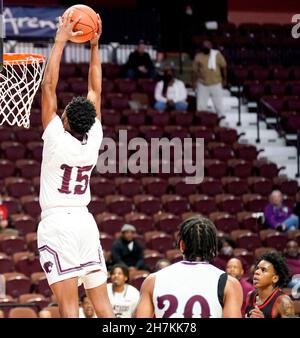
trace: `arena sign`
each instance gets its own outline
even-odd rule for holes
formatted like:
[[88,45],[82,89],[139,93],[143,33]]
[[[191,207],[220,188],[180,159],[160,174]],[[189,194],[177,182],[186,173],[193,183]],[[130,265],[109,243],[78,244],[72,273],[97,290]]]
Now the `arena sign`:
[[17,7],[4,7],[3,16],[5,37],[10,38],[29,37],[36,38],[40,37],[45,38],[53,38],[56,32],[58,20],[58,17],[64,12],[64,8],[34,7]]

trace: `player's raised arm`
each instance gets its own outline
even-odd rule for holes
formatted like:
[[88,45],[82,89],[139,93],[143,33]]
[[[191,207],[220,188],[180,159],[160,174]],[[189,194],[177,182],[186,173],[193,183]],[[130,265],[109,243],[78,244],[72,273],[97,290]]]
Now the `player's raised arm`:
[[95,33],[95,37],[90,41],[91,51],[90,64],[89,68],[88,83],[88,93],[87,98],[95,104],[97,118],[101,120],[101,102],[102,80],[102,70],[98,46],[99,44],[99,39],[101,35],[102,29],[102,25],[101,20],[99,14],[97,14],[98,18],[99,32]]
[[72,12],[70,12],[69,16],[64,19],[60,17],[59,20],[59,26],[56,34],[54,46],[53,47],[45,70],[42,83],[42,120],[43,128],[45,129],[51,120],[56,116],[57,106],[56,88],[57,86],[59,75],[60,63],[63,51],[65,44],[72,36],[80,35],[83,33],[80,31],[74,32],[73,29],[75,25],[79,22],[80,18],[78,20],[71,22]]

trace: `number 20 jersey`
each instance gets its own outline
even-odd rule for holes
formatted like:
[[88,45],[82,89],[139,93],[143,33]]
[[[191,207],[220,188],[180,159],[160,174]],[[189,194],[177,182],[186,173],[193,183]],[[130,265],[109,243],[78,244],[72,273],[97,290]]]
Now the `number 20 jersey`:
[[181,261],[163,269],[155,273],[155,283],[153,293],[153,300],[155,315],[156,318],[222,318],[222,305],[224,294],[224,290],[227,279],[227,274],[223,271],[206,262],[201,262]]
[[40,182],[40,203],[42,211],[50,208],[61,207],[83,207],[88,205],[91,199],[90,188],[89,184],[91,173],[97,162],[100,147],[103,137],[102,127],[99,119],[95,118],[95,123],[87,134],[87,138],[85,142],[81,142],[64,129],[61,119],[57,115],[48,125],[45,130],[42,137],[44,142],[42,160]]

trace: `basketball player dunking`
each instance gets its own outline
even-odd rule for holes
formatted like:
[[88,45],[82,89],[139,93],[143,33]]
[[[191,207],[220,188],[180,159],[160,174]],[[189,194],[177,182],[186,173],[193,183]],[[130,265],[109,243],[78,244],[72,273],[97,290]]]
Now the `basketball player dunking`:
[[212,259],[217,253],[217,240],[216,229],[213,223],[208,219],[201,217],[193,217],[186,220],[181,224],[178,237],[178,242],[180,249],[184,256],[184,260],[174,264],[148,276],[145,280],[142,286],[140,300],[136,312],[136,317],[145,318],[155,317],[160,318],[202,318],[241,317],[241,308],[243,300],[242,288],[238,280],[228,275],[223,271],[209,264]]
[[87,98],[79,97],[75,98],[67,105],[61,119],[56,115],[57,107],[56,89],[59,75],[59,70],[61,58],[65,44],[71,37],[82,33],[73,31],[74,26],[79,20],[71,22],[72,12],[66,19],[60,18],[54,45],[46,67],[42,85],[42,121],[44,132],[42,136],[44,143],[41,173],[40,204],[42,209],[41,220],[38,229],[38,244],[41,264],[45,272],[50,286],[57,299],[60,312],[62,317],[79,317],[78,300],[78,287],[82,282],[91,301],[98,317],[114,317],[107,293],[106,279],[107,273],[105,262],[99,239],[99,232],[93,216],[88,212],[87,206],[90,201],[90,190],[89,183],[91,173],[96,163],[103,135],[100,120],[101,92],[102,74],[98,48],[98,43],[101,32],[101,21],[98,15],[100,31],[90,42],[91,48],[91,54],[88,81],[88,93]]

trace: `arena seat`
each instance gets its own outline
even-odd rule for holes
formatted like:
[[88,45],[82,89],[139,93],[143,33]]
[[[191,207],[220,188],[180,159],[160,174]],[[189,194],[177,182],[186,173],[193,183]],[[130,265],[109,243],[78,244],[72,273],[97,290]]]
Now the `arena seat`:
[[4,179],[4,181],[5,185],[8,192],[11,197],[14,197],[19,198],[19,197],[32,194],[34,191],[34,189],[31,183],[28,179],[26,179],[19,177],[8,177]]
[[116,178],[115,179],[115,184],[120,194],[128,197],[132,197],[141,193],[141,186],[138,180],[132,178],[124,177],[118,177]]
[[259,194],[263,196],[269,196],[273,189],[273,185],[271,180],[265,177],[250,177],[252,176],[248,177],[247,181],[252,193],[257,194]]
[[241,198],[238,196],[233,195],[229,194],[219,194],[215,196],[216,203],[220,211],[226,212],[230,214],[235,214],[243,210],[243,204]]
[[98,198],[100,197],[94,196],[92,194],[91,200],[88,206],[88,211],[94,215],[99,214],[106,211],[106,208],[105,203],[103,198]]
[[24,273],[13,272],[3,273],[6,281],[6,292],[7,294],[12,296],[13,297],[18,297],[22,294],[28,293],[30,292],[31,284],[30,279],[23,274]]
[[134,196],[134,204],[138,211],[149,215],[153,215],[161,210],[161,203],[160,199],[151,195],[143,194],[139,195]]
[[137,228],[139,233],[144,233],[148,231],[154,230],[154,226],[153,217],[145,214],[144,213],[132,212],[126,215],[125,214],[125,219],[126,223],[131,224]]
[[37,196],[27,194],[27,195],[21,197],[20,200],[21,203],[23,208],[26,213],[34,218],[36,218],[40,217],[41,213],[41,209],[39,201],[39,197]]
[[223,190],[221,182],[219,179],[213,177],[209,177],[205,176],[203,181],[198,185],[199,192],[205,195],[214,196],[218,194],[223,193]]
[[111,212],[119,215],[122,216],[132,211],[133,207],[132,200],[125,196],[121,195],[109,195],[105,197],[105,202],[108,209]]
[[173,119],[175,123],[175,125],[189,127],[193,124],[194,115],[192,112],[186,111],[171,111],[171,116]]
[[156,253],[144,253],[144,263],[149,267],[151,271],[154,271],[155,269],[156,264],[160,259],[164,258],[164,255],[162,253],[158,253],[158,252]]
[[231,159],[227,161],[228,168],[229,173],[233,176],[242,178],[246,178],[249,176],[251,176],[252,170],[252,166],[251,162],[240,159]]
[[37,220],[29,215],[23,214],[15,214],[11,215],[11,221],[14,228],[18,231],[20,235],[24,236],[29,233],[31,232],[35,232],[37,229]]
[[36,272],[31,275],[31,281],[32,287],[35,293],[38,293],[43,295],[46,297],[50,297],[52,294],[52,292],[48,284],[47,279],[44,272]]
[[13,272],[14,270],[14,265],[12,259],[7,254],[0,252],[0,274],[2,274],[8,272]]
[[37,313],[30,307],[15,307],[17,308],[12,308],[9,312],[8,318],[38,318]]
[[224,190],[225,191],[229,194],[233,194],[237,196],[240,196],[249,192],[248,185],[245,179],[233,176],[226,176],[221,179],[221,180]]
[[15,164],[11,161],[4,159],[0,159],[0,179],[3,179],[10,176],[13,176],[15,172]]
[[162,178],[156,177],[143,177],[141,180],[142,184],[144,189],[147,194],[152,195],[156,197],[159,197],[167,192],[168,186],[168,184],[166,180]]
[[226,233],[230,233],[230,232],[239,228],[239,225],[237,220],[234,216],[229,214],[230,213],[222,212],[214,212],[209,214],[209,217],[211,220],[215,225],[218,231],[220,231]]
[[92,176],[91,179],[91,190],[93,194],[95,194],[100,197],[105,197],[106,195],[110,195],[115,193],[116,191],[116,187],[113,181],[107,178],[106,178],[99,176]]
[[140,110],[125,109],[122,113],[122,116],[127,118],[127,122],[129,125],[137,127],[146,123],[146,111]]
[[212,129],[209,128],[205,126],[197,125],[191,125],[189,128],[191,136],[194,138],[203,138],[205,142],[205,143],[215,141],[215,134]]
[[120,231],[121,228],[124,223],[124,219],[116,214],[109,213],[107,212],[103,212],[105,213],[98,214],[95,216],[98,227],[101,232],[104,232],[113,235],[118,231]]
[[2,151],[4,155],[5,159],[12,161],[23,158],[25,157],[26,149],[24,145],[22,143],[14,141],[2,141],[0,145]]
[[31,252],[27,251],[23,252],[18,252],[13,255],[13,259],[15,266],[15,270],[18,272],[22,273],[28,277],[30,277],[32,273],[37,272],[41,272],[42,268],[38,257],[34,256],[35,255]]
[[166,257],[171,263],[175,263],[183,260],[183,256],[179,249],[171,249],[166,251]]
[[185,212],[189,211],[190,207],[187,198],[179,195],[173,194],[166,194],[161,196],[162,205],[163,205],[165,211],[168,212],[175,214],[181,214]]
[[112,235],[106,233],[102,231],[101,230],[100,237],[101,245],[103,250],[108,251],[110,251],[114,240]]
[[4,238],[0,238],[0,250],[8,255],[11,255],[19,251],[23,251],[26,250],[26,243],[23,237],[16,236],[7,234]]
[[169,234],[173,234],[177,229],[179,225],[181,222],[181,218],[177,215],[170,213],[163,212],[159,212],[154,215],[154,220],[156,229],[164,232]]
[[286,247],[287,241],[287,237],[285,234],[281,233],[275,233],[273,234],[268,234],[265,239],[265,245],[268,247],[272,247],[279,251],[283,252]]

